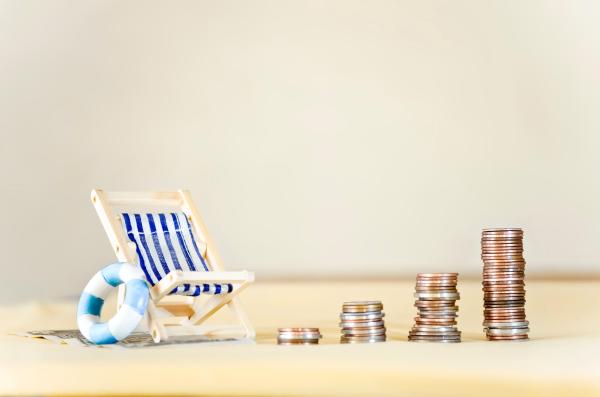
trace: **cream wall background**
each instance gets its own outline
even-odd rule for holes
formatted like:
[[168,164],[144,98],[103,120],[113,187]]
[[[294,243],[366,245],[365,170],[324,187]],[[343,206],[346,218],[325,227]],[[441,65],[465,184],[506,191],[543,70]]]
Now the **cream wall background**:
[[600,230],[600,3],[593,1],[162,1],[0,1],[0,174],[2,178],[0,246],[2,252],[1,301],[75,295],[95,271],[114,258],[88,198],[93,187],[111,190],[190,188],[230,269],[255,269],[259,280],[283,277],[400,276],[428,270],[454,270],[473,275],[480,273],[479,233],[484,226],[524,226],[529,275],[598,273]]

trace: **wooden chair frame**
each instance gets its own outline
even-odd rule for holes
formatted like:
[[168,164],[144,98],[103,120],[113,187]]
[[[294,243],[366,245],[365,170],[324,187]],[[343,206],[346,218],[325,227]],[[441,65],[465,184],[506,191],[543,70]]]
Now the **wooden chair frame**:
[[[210,272],[193,271],[172,271],[151,289],[145,325],[155,341],[166,340],[169,336],[202,335],[226,330],[230,332],[240,331],[245,338],[255,338],[255,332],[245,313],[238,296],[254,279],[254,273],[245,271],[228,272],[224,270],[220,256],[197,209],[193,203],[189,192],[185,190],[170,192],[106,192],[96,188],[91,194],[92,201],[118,260],[124,262],[137,263],[135,244],[128,240],[120,220],[120,212],[115,214],[112,208],[117,207],[139,210],[141,206],[147,208],[169,208],[176,211],[183,211],[190,221],[194,234],[206,243],[206,259]],[[212,296],[204,304],[200,303],[199,297],[168,295],[176,286],[185,283],[232,283],[233,289],[232,293]],[[241,325],[230,327],[208,327],[201,324],[224,306],[229,307]],[[118,305],[123,304],[125,289],[122,285],[119,289]]]

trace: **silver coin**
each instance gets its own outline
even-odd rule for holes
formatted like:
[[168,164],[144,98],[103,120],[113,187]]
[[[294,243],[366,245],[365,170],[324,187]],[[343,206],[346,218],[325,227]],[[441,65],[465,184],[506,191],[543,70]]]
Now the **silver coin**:
[[442,338],[460,338],[460,331],[450,332],[444,332],[424,331],[410,331],[408,336],[428,336]]
[[459,331],[456,324],[449,325],[447,324],[443,325],[421,324],[414,324],[411,330],[415,331],[424,330],[422,331],[441,332],[454,332]]
[[341,313],[339,318],[343,321],[347,320],[351,321],[356,320],[360,321],[361,320],[369,321],[370,320],[377,320],[382,318],[385,317],[385,313],[384,313],[380,311],[376,311],[376,312],[365,313],[359,314],[355,314]]
[[339,325],[340,328],[350,328],[357,327],[361,328],[370,327],[380,327],[384,326],[384,321],[361,321],[359,322],[340,322]]
[[426,325],[426,326],[422,325],[418,325],[416,324],[411,328],[410,332],[424,332],[441,333],[439,334],[446,333],[453,333],[457,332],[460,333],[460,331],[455,327],[457,326],[438,326],[440,327]]
[[454,326],[430,326],[418,325],[420,326],[415,325],[412,329],[414,329],[426,331],[438,331],[442,332],[451,331],[457,331],[458,329]]
[[452,300],[456,300],[460,299],[460,294],[458,293],[420,293],[415,292],[414,295],[415,298],[424,299],[433,299]]
[[408,340],[412,342],[416,342],[437,343],[460,343],[461,341],[460,337],[456,338],[441,338],[433,337],[435,338],[430,337],[414,336],[410,336],[409,335]]
[[283,336],[279,335],[277,338],[277,339],[285,341],[312,341],[321,339],[322,337],[321,335],[317,336],[308,337],[302,338],[298,338],[287,336]]
[[276,336],[278,337],[288,339],[318,339],[322,337],[323,336],[319,333],[314,333],[310,334],[306,333],[308,334],[280,334]]
[[377,334],[375,335],[341,335],[340,338],[343,339],[363,340],[376,339],[385,339],[387,335],[383,334]]
[[372,343],[383,342],[387,341],[385,336],[382,337],[378,337],[360,338],[350,337],[352,338],[342,337],[340,339],[340,343],[345,344],[351,344]]
[[504,322],[500,321],[485,321],[482,325],[489,328],[499,328],[497,329],[506,328],[515,328],[528,327],[529,323],[529,321],[508,321]]
[[279,341],[278,339],[278,345],[290,345],[288,346],[295,345],[318,345],[318,340],[312,341],[304,341],[300,342],[290,341]]
[[460,339],[460,335],[446,335],[448,336],[442,335],[417,335],[409,334],[408,337],[411,338],[433,339]]
[[321,335],[317,336],[313,336],[309,337],[297,338],[288,336],[284,336],[281,335],[277,336],[277,339],[288,341],[301,341],[305,340],[306,341],[317,340],[321,339]]
[[375,334],[355,335],[343,335],[345,334],[340,335],[340,338],[347,339],[361,340],[374,339],[383,339],[387,338],[385,333],[383,334]]
[[379,328],[377,329],[342,329],[341,332],[344,336],[362,336],[381,335],[385,335],[387,329],[383,328]]
[[279,333],[278,338],[284,340],[306,340],[321,339],[323,335],[319,334],[311,334],[307,333],[302,335],[294,334],[280,334]]
[[381,329],[385,330],[385,326],[383,325],[379,326],[363,327],[352,325],[354,326],[346,327],[339,328],[342,330],[374,330]]
[[279,336],[280,335],[300,335],[298,336],[307,335],[320,335],[320,333],[319,329],[309,330],[305,330],[297,329],[299,330],[280,331],[282,330],[278,331]]
[[503,336],[516,335],[527,334],[530,330],[528,327],[524,328],[512,328],[508,329],[498,328],[491,328],[488,327],[484,328],[487,334],[492,335]]
[[278,328],[278,333],[318,333],[320,332],[319,328],[309,328],[303,327],[305,328],[298,327],[296,328],[292,327],[290,328]]
[[409,337],[409,341],[411,342],[422,343],[459,343],[461,342],[460,338],[458,339],[424,339],[416,337],[413,338]]

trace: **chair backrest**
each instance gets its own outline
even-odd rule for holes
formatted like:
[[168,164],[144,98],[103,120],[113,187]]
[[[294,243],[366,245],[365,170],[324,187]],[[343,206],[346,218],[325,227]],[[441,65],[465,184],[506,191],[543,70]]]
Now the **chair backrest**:
[[153,286],[170,272],[175,270],[192,271],[210,271],[205,258],[206,252],[206,243],[195,236],[190,223],[185,213],[181,212],[159,213],[135,213],[123,212],[120,217],[123,228],[128,239],[135,244],[135,248],[138,264],[144,273],[148,282]]
[[[171,213],[179,214],[177,220],[185,218],[185,226],[191,225],[192,237],[196,237],[196,243],[205,262],[192,262],[197,270],[203,270],[198,263],[202,263],[207,266],[210,271],[224,271],[221,258],[198,210],[192,200],[190,193],[186,190],[170,191],[130,192],[111,192],[95,189],[91,194],[92,201],[118,260],[124,262],[136,263],[139,259],[137,252],[138,245],[127,234],[123,213],[134,214],[164,214],[168,225],[174,225],[173,221],[168,219]],[[162,225],[159,218],[153,217],[156,230],[162,230]],[[144,221],[141,229],[137,229],[137,223],[134,216],[132,222],[132,230],[144,230]],[[180,264],[184,270],[187,264],[187,260],[181,260],[177,257]],[[194,253],[193,245],[187,250]],[[179,241],[178,240],[172,243],[174,248]],[[189,231],[189,228],[183,228],[183,232]],[[159,259],[157,263],[163,266]],[[164,254],[164,246],[161,246]],[[172,267],[176,268],[174,262]],[[144,217],[140,217],[143,222]],[[179,225],[183,224],[180,220]]]

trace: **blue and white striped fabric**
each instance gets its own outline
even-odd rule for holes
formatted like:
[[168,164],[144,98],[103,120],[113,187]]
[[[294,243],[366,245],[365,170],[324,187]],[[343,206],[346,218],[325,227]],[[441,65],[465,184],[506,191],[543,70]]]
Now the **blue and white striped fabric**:
[[[131,334],[145,314],[149,296],[149,290],[143,274],[137,267],[128,263],[114,263],[97,272],[88,283],[81,295],[78,307],[77,318],[78,327],[85,338],[96,344],[111,344],[123,339]],[[116,314],[107,322],[101,324],[100,319],[101,310],[107,295],[121,283],[126,283],[126,290],[124,302]]]
[[[123,226],[129,240],[135,243],[139,267],[143,272],[148,283],[153,286],[169,273],[174,270],[191,271],[209,271],[205,258],[206,244],[196,239],[186,215],[182,212],[177,213],[122,213],[121,217]],[[232,284],[184,284],[175,288],[171,293],[180,295],[195,296],[202,294],[223,294],[232,292],[233,288]]]

